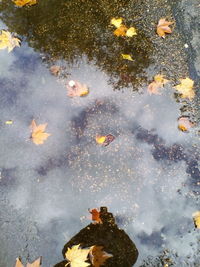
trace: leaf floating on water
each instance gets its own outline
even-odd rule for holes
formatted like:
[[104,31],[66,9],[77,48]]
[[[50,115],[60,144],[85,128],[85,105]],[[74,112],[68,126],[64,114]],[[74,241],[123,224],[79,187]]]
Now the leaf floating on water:
[[181,117],[178,119],[178,126],[179,130],[184,131],[182,132],[187,132],[192,126],[193,128],[194,123],[191,122],[188,117],[183,117],[185,116]]
[[13,121],[11,120],[7,120],[6,122],[5,120],[5,124],[9,125],[13,124]]
[[68,96],[71,97],[82,96],[86,96],[89,92],[89,91],[88,87],[84,84],[82,84],[77,81],[74,81],[72,80],[68,82],[67,86],[68,92]]
[[50,71],[53,75],[57,76],[59,73],[61,69],[61,67],[57,65],[54,65],[50,67]]
[[131,37],[135,35],[137,35],[136,29],[133,27],[131,27],[127,30],[126,35],[127,37]]
[[94,267],[98,267],[103,266],[105,262],[108,258],[113,257],[113,255],[111,254],[109,254],[101,249],[103,249],[103,246],[95,246],[97,245],[93,246],[91,251],[90,252],[90,259],[92,263],[92,264]]
[[97,210],[97,209],[93,209],[88,211],[92,214],[92,220],[96,223],[102,223],[102,221],[100,217],[100,211]]
[[32,131],[31,138],[33,142],[37,145],[43,144],[44,142],[51,134],[45,132],[46,126],[47,128],[47,123],[45,124],[36,125],[36,124],[35,120],[32,120],[31,126],[30,126]]
[[[41,257],[40,257],[32,263],[27,263],[26,267],[40,267],[41,263]],[[15,267],[24,267],[24,265],[22,264],[20,259],[18,258],[17,257]]]
[[180,92],[178,93],[181,93],[181,97],[183,98],[187,98],[191,100],[194,98],[195,94],[193,87],[194,85],[194,81],[188,77],[184,79],[180,79],[180,83],[181,82],[179,85],[175,86],[176,90]]
[[115,138],[112,134],[107,134],[109,135],[103,136],[97,135],[96,138],[96,142],[101,145],[104,146],[106,146],[110,144]]
[[110,23],[116,27],[117,29],[113,32],[114,34],[115,35],[119,37],[120,36],[124,36],[131,37],[135,35],[137,35],[136,29],[133,27],[128,28],[123,24],[122,23],[123,19],[121,18],[112,18]]
[[131,55],[127,54],[121,54],[122,58],[130,61],[133,61],[133,57],[132,59]]
[[91,249],[92,248],[86,249],[82,249],[80,248],[80,244],[78,245],[76,245],[71,248],[68,248],[67,252],[65,254],[66,259],[70,262],[65,265],[66,266],[68,266],[70,263],[70,267],[85,267],[90,266],[90,263],[85,262],[88,260],[88,255]]
[[168,26],[174,23],[169,21],[168,20],[167,22],[165,18],[161,18],[158,23],[157,28],[157,33],[160,37],[165,38],[165,34],[168,33],[168,34],[172,33],[172,29]]
[[12,35],[9,31],[1,30],[0,39],[0,49],[6,49],[7,47],[8,51],[9,52],[10,52],[16,47],[20,47],[20,43],[21,41],[17,38],[12,36]]
[[154,76],[154,81],[150,83],[147,89],[147,90],[150,95],[153,94],[159,95],[161,94],[158,90],[159,88],[163,88],[164,84],[168,82],[168,80],[164,78],[164,76],[160,74]]
[[196,228],[200,229],[200,211],[198,211],[192,214],[194,222]]
[[16,3],[14,4],[20,7],[22,7],[26,5],[31,6],[36,4],[37,2],[37,0],[15,0],[12,2]]

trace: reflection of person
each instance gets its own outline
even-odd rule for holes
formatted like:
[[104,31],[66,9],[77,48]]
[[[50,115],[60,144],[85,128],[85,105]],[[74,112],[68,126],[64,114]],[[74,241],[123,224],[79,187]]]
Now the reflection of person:
[[[138,255],[138,251],[134,243],[129,237],[123,230],[119,229],[115,222],[115,219],[112,213],[108,212],[107,207],[101,207],[99,212],[102,223],[95,223],[97,224],[92,223],[84,228],[68,242],[65,245],[62,252],[64,258],[65,258],[65,254],[69,248],[71,248],[75,245],[81,244],[81,248],[89,248],[95,245],[104,247],[102,249],[113,256],[107,259],[104,265],[106,267],[132,267],[137,260]],[[64,267],[68,263],[67,259],[53,266],[56,267]]]

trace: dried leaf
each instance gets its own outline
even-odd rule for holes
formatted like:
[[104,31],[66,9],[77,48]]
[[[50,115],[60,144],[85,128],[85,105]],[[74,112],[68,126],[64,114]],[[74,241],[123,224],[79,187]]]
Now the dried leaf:
[[200,211],[198,211],[192,214],[194,222],[196,228],[200,229]]
[[95,246],[97,245],[93,246],[91,251],[90,252],[90,259],[92,263],[93,266],[95,267],[99,267],[103,265],[104,265],[105,261],[109,258],[114,256],[111,254],[106,253],[108,252],[102,251],[103,247],[104,246]]
[[194,85],[194,81],[188,77],[184,79],[180,79],[180,83],[181,82],[179,85],[175,86],[176,90],[180,92],[178,93],[181,93],[181,97],[184,98],[189,98],[191,100],[194,98],[195,94],[193,87]]
[[126,36],[127,29],[126,26],[122,25],[114,31],[114,35],[119,36],[117,37],[122,36]]
[[113,18],[112,18],[110,23],[116,27],[117,28],[119,28],[121,26],[123,19],[124,18],[117,18],[119,19]]
[[45,124],[36,125],[36,124],[35,120],[33,120],[30,127],[31,127],[32,132],[31,137],[32,141],[37,145],[43,144],[44,142],[51,134],[46,133],[45,130],[47,126],[47,123]]
[[65,254],[66,259],[70,262],[65,265],[66,266],[70,264],[71,267],[86,267],[91,265],[85,261],[88,259],[88,255],[91,249],[92,248],[86,249],[82,249],[80,248],[80,244],[78,245],[76,245],[71,248],[68,248],[67,252]]
[[127,30],[126,35],[127,37],[131,37],[135,35],[137,35],[136,29],[133,27],[131,27]]
[[14,4],[20,7],[22,7],[26,5],[31,6],[36,4],[37,2],[37,0],[15,0],[12,2],[16,3]]
[[161,94],[158,90],[158,89],[163,87],[166,82],[167,84],[168,80],[166,79],[164,79],[163,75],[159,74],[154,76],[154,81],[150,83],[147,89],[147,90],[150,95],[153,94],[159,95]]
[[84,84],[82,84],[77,81],[74,81],[72,80],[68,82],[67,86],[68,92],[68,96],[71,97],[82,96],[86,96],[89,92],[89,91],[88,87]]
[[20,47],[20,43],[21,41],[17,38],[12,36],[12,34],[8,31],[6,31],[2,30],[0,36],[0,49],[5,49],[7,48],[9,53],[10,52],[17,46],[18,47]]
[[96,142],[101,145],[104,146],[106,146],[110,144],[115,138],[112,134],[107,134],[109,135],[103,136],[97,135],[96,138]]
[[188,131],[192,126],[193,128],[194,123],[191,122],[188,117],[183,117],[185,116],[181,117],[178,119],[178,127],[181,131],[185,132]]
[[56,65],[54,65],[50,67],[50,70],[53,75],[57,76],[59,74],[61,67]]
[[158,23],[157,28],[157,33],[160,37],[165,38],[165,34],[168,33],[168,34],[172,33],[172,31],[170,27],[168,26],[174,23],[172,22],[166,21],[166,19],[165,18],[161,18]]
[[40,267],[41,263],[41,257],[40,257],[32,263],[27,263],[26,267]]
[[131,55],[127,54],[121,54],[122,58],[130,61],[133,61],[133,57],[132,59]]
[[100,213],[97,209],[93,209],[88,211],[92,214],[92,220],[96,223],[102,223],[102,221],[100,217]]
[[24,267],[24,265],[22,264],[20,259],[18,257],[16,260],[15,267]]

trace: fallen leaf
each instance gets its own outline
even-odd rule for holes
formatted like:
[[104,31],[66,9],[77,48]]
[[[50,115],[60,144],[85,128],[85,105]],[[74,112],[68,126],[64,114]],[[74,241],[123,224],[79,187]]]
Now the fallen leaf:
[[188,131],[192,126],[193,128],[194,123],[191,122],[188,117],[183,117],[185,116],[181,117],[178,119],[178,127],[181,131],[185,132]]
[[137,35],[136,29],[133,27],[131,27],[127,30],[126,35],[127,37],[131,37],[135,35]]
[[107,134],[109,135],[103,136],[97,135],[96,138],[96,142],[101,145],[104,146],[106,146],[110,144],[115,138],[112,134]]
[[14,4],[20,7],[22,7],[26,5],[31,6],[36,4],[37,2],[37,0],[15,0],[12,2],[16,3]]
[[6,122],[5,120],[5,124],[9,125],[13,124],[13,121],[11,120],[7,120]]
[[68,82],[67,86],[68,92],[68,96],[71,97],[82,96],[86,96],[89,92],[89,91],[88,87],[84,84],[82,84],[77,81],[74,81],[72,80]]
[[110,23],[116,27],[117,28],[119,28],[121,26],[123,19],[124,18],[117,18],[119,19],[113,18],[112,18]]
[[[40,267],[41,263],[41,257],[40,257],[32,263],[27,263],[26,267]],[[18,258],[17,257],[15,267],[24,267],[24,265],[22,264],[20,259]]]
[[158,90],[158,89],[163,87],[166,82],[167,84],[168,80],[166,79],[164,79],[163,75],[159,74],[154,76],[154,81],[151,82],[148,86],[147,90],[150,95],[153,94],[159,95],[161,94]]
[[161,18],[158,23],[157,28],[157,33],[160,37],[165,38],[165,34],[168,33],[168,34],[172,33],[172,29],[168,26],[174,23],[169,21],[168,20],[167,22],[165,18]]
[[194,222],[196,228],[200,229],[200,211],[198,211],[192,214]]
[[113,32],[114,34],[115,35],[119,37],[120,36],[126,36],[127,29],[126,26],[122,25]]
[[0,49],[6,49],[7,47],[8,51],[9,52],[10,52],[16,47],[20,47],[20,43],[21,41],[17,38],[12,36],[12,34],[8,31],[1,30],[0,39]]
[[80,244],[78,245],[76,245],[71,248],[68,248],[67,252],[65,254],[66,259],[69,261],[65,266],[68,266],[70,264],[71,267],[85,267],[90,266],[90,263],[87,263],[88,255],[91,249],[92,248],[86,249],[82,249],[80,248]]
[[59,74],[61,67],[56,65],[54,65],[50,67],[50,70],[53,75],[57,76]]
[[109,254],[101,249],[103,249],[103,246],[95,246],[97,245],[93,246],[91,251],[90,252],[90,259],[92,263],[93,266],[95,267],[99,267],[103,265],[104,265],[105,261],[109,258],[114,256],[111,254]]
[[133,61],[133,57],[132,59],[131,55],[127,54],[121,54],[122,58],[130,61]]
[[189,98],[191,100],[194,98],[195,94],[193,87],[194,85],[194,81],[188,77],[184,79],[180,79],[180,83],[181,82],[179,85],[175,86],[176,90],[180,92],[178,93],[181,93],[181,97],[184,98]]
[[30,126],[32,130],[31,138],[33,142],[37,145],[43,144],[44,142],[51,134],[46,133],[45,130],[47,126],[47,123],[45,124],[36,125],[36,124],[35,120],[32,120],[32,122]]
[[97,210],[97,209],[93,209],[88,211],[92,214],[92,220],[96,223],[102,223],[102,221],[100,217],[100,211]]

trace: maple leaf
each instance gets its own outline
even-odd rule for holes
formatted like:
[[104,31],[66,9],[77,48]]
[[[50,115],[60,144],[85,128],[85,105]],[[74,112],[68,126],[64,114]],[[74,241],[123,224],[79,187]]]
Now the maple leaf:
[[61,67],[56,65],[54,65],[50,67],[50,70],[52,74],[56,76],[57,75],[59,74]]
[[82,84],[77,81],[74,81],[72,80],[68,82],[67,86],[68,92],[68,96],[71,97],[82,96],[86,96],[89,92],[89,91],[88,87],[84,84]]
[[105,261],[109,258],[114,256],[111,254],[106,253],[108,252],[102,251],[103,247],[104,246],[95,246],[97,245],[93,246],[90,252],[90,259],[92,263],[93,266],[95,267],[99,267],[103,265],[104,265]]
[[193,127],[194,123],[191,122],[188,117],[183,117],[185,116],[181,117],[178,119],[178,127],[181,131],[186,132],[192,127]]
[[92,214],[92,220],[96,223],[102,223],[102,221],[100,217],[100,213],[97,209],[93,209],[88,211]]
[[15,0],[12,2],[16,3],[14,4],[20,7],[24,7],[23,6],[27,5],[31,6],[36,4],[37,2],[37,0]]
[[163,87],[166,82],[167,84],[168,80],[163,78],[165,77],[164,76],[160,74],[154,76],[154,81],[150,83],[147,89],[147,90],[150,95],[153,94],[157,94],[157,95],[161,94],[158,90],[158,89]]
[[193,216],[194,223],[196,228],[200,229],[200,211],[198,211],[192,214]]
[[[40,267],[41,263],[41,257],[40,257],[32,263],[27,263],[26,267]],[[19,258],[17,258],[16,261],[15,267],[24,267],[24,266]]]
[[160,37],[165,38],[165,34],[168,33],[168,34],[172,33],[172,31],[170,27],[168,26],[174,23],[169,21],[168,20],[167,22],[165,18],[161,18],[158,23],[157,28],[157,33]]
[[131,37],[135,35],[137,35],[136,29],[133,27],[131,27],[127,30],[126,35],[127,37]]
[[47,126],[47,123],[45,124],[36,125],[36,124],[35,120],[32,120],[31,126],[30,126],[32,130],[31,138],[33,142],[37,145],[43,144],[44,142],[51,134],[45,133],[45,130]]
[[184,79],[180,79],[180,83],[181,82],[179,85],[175,86],[176,90],[180,92],[181,93],[181,97],[184,98],[189,98],[191,100],[194,98],[195,94],[193,87],[194,85],[194,81],[188,77]]
[[73,246],[72,248],[68,248],[67,252],[65,254],[66,259],[69,261],[65,266],[68,266],[70,264],[71,267],[86,267],[91,265],[85,261],[88,259],[88,255],[91,249],[91,248],[86,249],[82,249],[80,248],[80,244],[77,245]]
[[104,146],[106,146],[110,144],[115,138],[112,134],[107,134],[109,135],[103,136],[97,135],[96,138],[96,142],[101,145]]
[[123,19],[124,18],[117,18],[119,19],[113,18],[112,18],[110,23],[116,27],[117,28],[119,28],[121,26]]
[[127,54],[121,54],[122,58],[130,61],[133,61],[133,57],[132,59],[131,55]]
[[125,25],[122,25],[113,32],[114,34],[115,35],[119,37],[120,36],[126,36],[127,29]]
[[12,36],[12,34],[8,31],[6,31],[2,30],[0,36],[0,49],[5,49],[7,48],[9,53],[10,52],[17,46],[18,47],[20,47],[20,43],[21,41],[17,38]]

